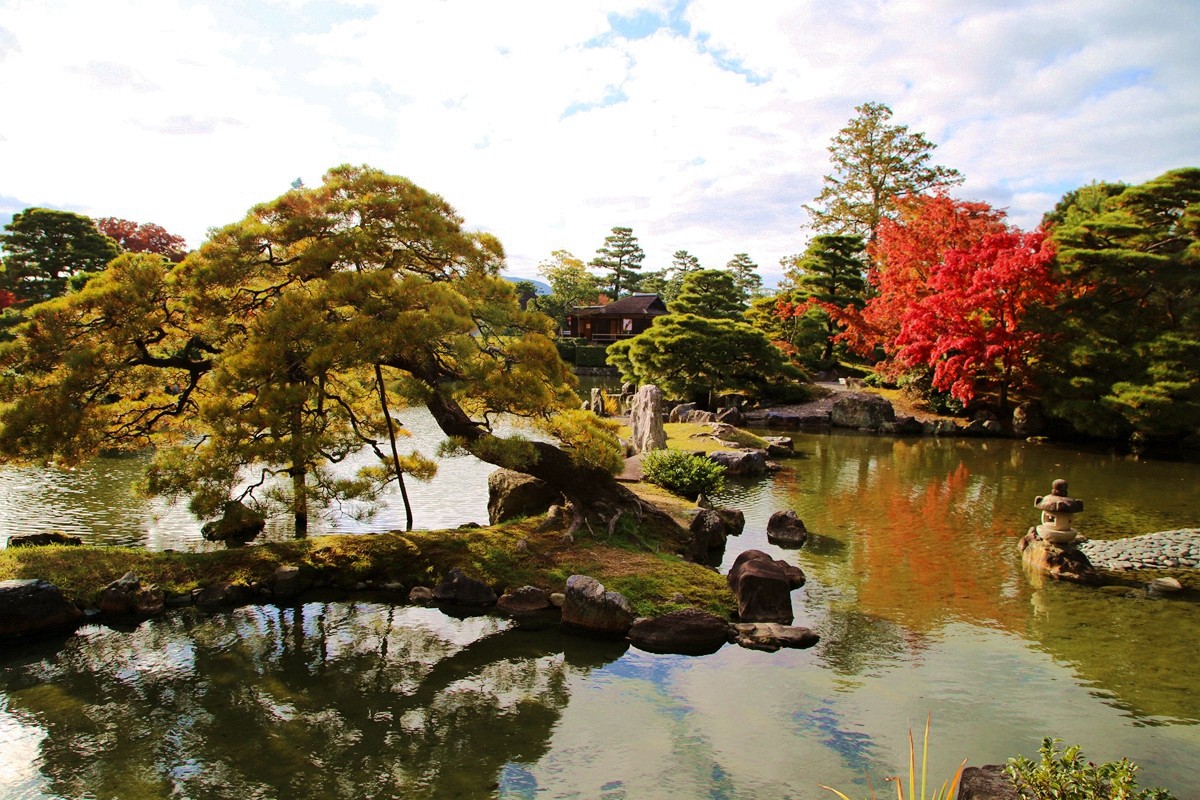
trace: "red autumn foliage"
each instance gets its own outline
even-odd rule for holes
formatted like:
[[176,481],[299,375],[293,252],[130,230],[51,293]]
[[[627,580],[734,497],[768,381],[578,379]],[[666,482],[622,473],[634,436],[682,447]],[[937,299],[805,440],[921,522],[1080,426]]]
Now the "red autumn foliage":
[[1053,247],[1042,232],[1024,233],[1014,229],[988,235],[969,249],[948,250],[925,282],[929,292],[908,307],[902,317],[895,358],[903,366],[932,366],[934,387],[966,403],[974,398],[981,382],[996,385],[1002,410],[1007,407],[1010,390],[1026,387],[1032,367],[1047,334],[1029,326],[1030,310],[1055,303],[1061,289],[1052,279]]
[[0,311],[12,305],[16,299],[14,294],[7,290],[0,290]]
[[182,260],[186,253],[186,241],[181,237],[170,233],[159,225],[152,223],[138,223],[128,220],[111,217],[96,219],[95,224],[98,230],[113,239],[126,252],[145,252],[158,254],[176,263]]
[[821,306],[844,328],[839,338],[863,356],[881,348],[884,358],[875,369],[893,378],[917,366],[933,368],[933,386],[966,403],[974,398],[981,383],[992,383],[999,389],[1001,405],[1006,406],[1009,390],[1023,386],[1045,335],[1028,327],[1028,312],[1036,306],[1053,303],[1060,289],[1050,277],[1054,251],[1041,232],[1025,234],[1004,224],[1004,214],[985,203],[958,201],[942,193],[901,198],[898,218],[882,221],[870,250],[873,265],[867,277],[874,293],[862,310]]

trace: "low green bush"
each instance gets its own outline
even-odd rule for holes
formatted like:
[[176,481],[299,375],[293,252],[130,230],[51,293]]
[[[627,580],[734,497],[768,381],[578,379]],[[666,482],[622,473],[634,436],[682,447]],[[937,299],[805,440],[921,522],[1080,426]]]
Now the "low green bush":
[[1036,763],[1022,756],[1008,760],[1005,770],[1024,797],[1039,800],[1175,800],[1170,793],[1160,788],[1137,790],[1134,778],[1139,766],[1125,759],[1098,765],[1086,761],[1078,744],[1059,751],[1060,739],[1045,737],[1040,748],[1040,762]]
[[642,468],[647,481],[678,495],[693,498],[702,493],[711,494],[724,486],[725,467],[696,454],[674,449],[663,449],[646,452],[642,459]]

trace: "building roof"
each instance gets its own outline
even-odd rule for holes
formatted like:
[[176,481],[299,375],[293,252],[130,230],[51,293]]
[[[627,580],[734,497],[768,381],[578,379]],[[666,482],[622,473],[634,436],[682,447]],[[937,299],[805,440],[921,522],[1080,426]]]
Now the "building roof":
[[647,315],[660,315],[668,313],[668,309],[657,293],[637,293],[602,306],[587,306],[577,307],[570,312],[573,316],[612,316]]

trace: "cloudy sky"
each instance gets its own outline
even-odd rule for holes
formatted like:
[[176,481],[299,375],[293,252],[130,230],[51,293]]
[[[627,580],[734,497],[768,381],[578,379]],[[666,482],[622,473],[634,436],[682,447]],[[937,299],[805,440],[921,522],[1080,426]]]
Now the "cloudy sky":
[[711,267],[745,251],[770,274],[783,256],[802,250],[809,235],[803,206],[819,192],[831,138],[867,100],[887,103],[901,122],[939,144],[934,159],[967,176],[957,195],[1007,208],[1014,223],[1031,228],[1065,191],[1094,180],[1142,182],[1171,168],[1200,165],[1200,4],[1195,0],[914,0],[776,1],[428,0],[0,0],[0,219],[31,205],[155,222],[199,245],[208,228],[237,221],[251,205],[280,195],[296,177],[313,186],[333,164],[362,162],[408,178],[451,201],[472,228],[492,231],[506,244],[510,274],[531,277],[554,249],[590,259],[614,224],[632,227],[647,253],[646,269],[666,267],[673,251],[686,248]]

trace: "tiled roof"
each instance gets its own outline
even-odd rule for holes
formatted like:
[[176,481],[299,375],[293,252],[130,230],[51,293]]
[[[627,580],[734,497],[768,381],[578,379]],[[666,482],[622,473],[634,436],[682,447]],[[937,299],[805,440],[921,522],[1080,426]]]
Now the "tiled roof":
[[574,308],[570,313],[576,316],[618,316],[635,314],[658,315],[669,312],[659,295],[652,293],[638,293],[618,300],[603,306],[587,306]]

